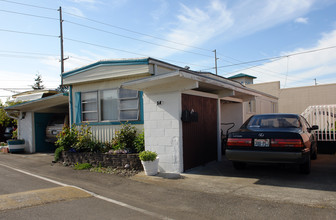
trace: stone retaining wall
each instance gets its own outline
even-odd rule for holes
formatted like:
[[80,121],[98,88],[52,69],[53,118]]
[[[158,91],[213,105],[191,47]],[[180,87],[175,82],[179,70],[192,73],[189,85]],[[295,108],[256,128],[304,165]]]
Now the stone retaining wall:
[[87,152],[78,153],[68,152],[64,152],[63,150],[60,160],[69,165],[73,165],[77,163],[79,164],[84,163],[89,163],[93,165],[94,166],[111,167],[116,168],[125,168],[139,170],[143,170],[143,168],[140,160],[138,156],[138,154],[107,154]]

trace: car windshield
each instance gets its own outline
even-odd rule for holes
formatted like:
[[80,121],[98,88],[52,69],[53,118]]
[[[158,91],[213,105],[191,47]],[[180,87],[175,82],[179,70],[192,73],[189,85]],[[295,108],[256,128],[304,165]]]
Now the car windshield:
[[271,128],[269,129],[276,128],[300,128],[300,122],[297,116],[293,115],[257,115],[252,117],[249,121],[246,126],[249,128]]

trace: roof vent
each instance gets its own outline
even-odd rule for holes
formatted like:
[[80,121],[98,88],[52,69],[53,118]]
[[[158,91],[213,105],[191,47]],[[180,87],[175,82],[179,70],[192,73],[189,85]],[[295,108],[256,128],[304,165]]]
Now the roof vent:
[[186,66],[183,68],[189,70],[191,68],[188,66]]

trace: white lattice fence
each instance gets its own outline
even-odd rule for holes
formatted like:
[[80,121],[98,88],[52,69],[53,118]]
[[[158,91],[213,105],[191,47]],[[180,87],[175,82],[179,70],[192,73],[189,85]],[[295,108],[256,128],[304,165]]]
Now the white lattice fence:
[[336,141],[335,127],[336,117],[335,115],[336,111],[336,105],[318,105],[316,106],[309,106],[302,114],[302,116],[306,118],[310,125],[317,125],[319,126],[319,130],[317,132],[318,141]]

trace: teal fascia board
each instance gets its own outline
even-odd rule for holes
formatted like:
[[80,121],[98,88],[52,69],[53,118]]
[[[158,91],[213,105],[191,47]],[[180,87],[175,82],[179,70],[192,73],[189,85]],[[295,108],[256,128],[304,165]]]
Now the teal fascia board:
[[95,63],[88,65],[72,71],[67,72],[62,74],[64,79],[65,78],[70,77],[70,76],[75,75],[82,72],[93,68],[99,66],[111,66],[130,65],[142,65],[149,64],[149,58],[145,58],[146,59],[123,60],[113,60],[99,61]]

